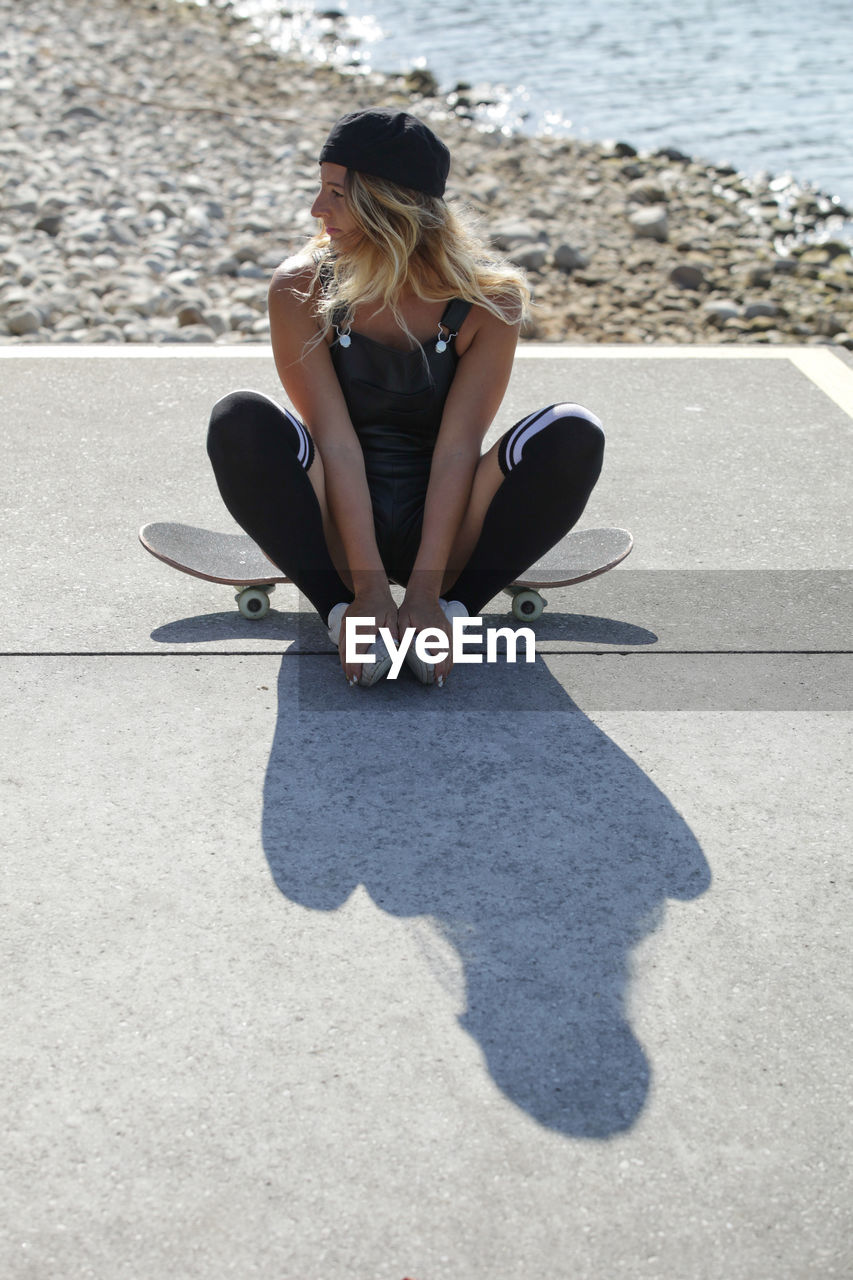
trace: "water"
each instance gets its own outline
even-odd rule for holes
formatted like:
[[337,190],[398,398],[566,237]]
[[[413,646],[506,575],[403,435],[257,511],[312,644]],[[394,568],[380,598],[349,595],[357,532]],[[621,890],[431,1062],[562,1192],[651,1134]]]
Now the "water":
[[452,0],[354,0],[332,6],[327,0],[294,0],[283,10],[281,0],[231,0],[234,8],[259,20],[267,39],[280,48],[344,65],[394,72],[426,65],[447,91],[460,82],[492,86],[495,105],[482,114],[494,127],[569,134],[591,140],[620,139],[642,148],[673,146],[709,163],[731,163],[744,172],[790,173],[853,207],[853,3],[849,0],[824,0],[818,10],[810,10],[799,0],[642,0]]

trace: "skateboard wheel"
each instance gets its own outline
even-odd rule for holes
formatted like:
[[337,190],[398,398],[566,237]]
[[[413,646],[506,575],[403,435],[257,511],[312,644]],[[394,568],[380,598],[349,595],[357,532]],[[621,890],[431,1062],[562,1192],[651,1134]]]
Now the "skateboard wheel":
[[546,602],[537,590],[526,589],[514,593],[511,607],[514,617],[521,621],[534,621],[540,617],[544,609]]
[[266,616],[270,609],[270,601],[268,592],[262,588],[246,588],[237,594],[235,598],[240,612],[246,618],[252,620],[259,620]]

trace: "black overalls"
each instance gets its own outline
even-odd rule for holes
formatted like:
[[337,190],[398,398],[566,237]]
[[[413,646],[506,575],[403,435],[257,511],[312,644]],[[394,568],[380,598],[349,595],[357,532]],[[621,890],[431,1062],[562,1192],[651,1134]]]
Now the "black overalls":
[[378,549],[389,579],[406,584],[419,549],[425,500],[433,452],[445,404],[458,362],[454,339],[472,304],[453,298],[441,317],[441,334],[410,351],[393,348],[353,331],[338,335],[331,347],[331,358],[363,453],[373,512]]

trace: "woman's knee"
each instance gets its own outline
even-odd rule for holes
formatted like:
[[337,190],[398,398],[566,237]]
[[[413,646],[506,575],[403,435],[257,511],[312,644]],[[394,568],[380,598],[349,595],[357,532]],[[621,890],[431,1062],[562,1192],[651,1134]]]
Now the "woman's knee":
[[600,467],[603,460],[605,437],[602,425],[597,416],[583,406],[572,403],[563,403],[551,407],[555,417],[552,426],[557,454],[571,467],[580,461]]
[[245,448],[248,435],[257,429],[257,422],[267,417],[266,405],[256,392],[236,391],[223,396],[214,404],[210,415],[207,438],[208,453],[212,460],[219,459],[241,446]]
[[214,465],[223,463],[238,456],[243,457],[278,451],[284,446],[296,455],[303,468],[307,470],[314,456],[313,442],[305,427],[292,415],[264,394],[249,390],[230,392],[215,403],[210,416],[207,439],[207,452]]
[[524,419],[507,433],[498,456],[501,468],[506,476],[525,459],[539,461],[551,469],[576,471],[579,465],[600,470],[604,452],[605,437],[601,422],[591,411],[575,403],[566,402],[552,405]]

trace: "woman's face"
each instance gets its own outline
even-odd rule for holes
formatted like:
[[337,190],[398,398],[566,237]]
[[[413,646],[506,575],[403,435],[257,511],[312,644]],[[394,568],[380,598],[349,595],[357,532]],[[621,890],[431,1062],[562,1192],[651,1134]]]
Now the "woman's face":
[[312,216],[322,219],[327,233],[332,241],[342,247],[351,248],[361,237],[361,232],[347,205],[344,185],[347,171],[343,165],[325,162],[320,166],[321,188],[311,208]]

